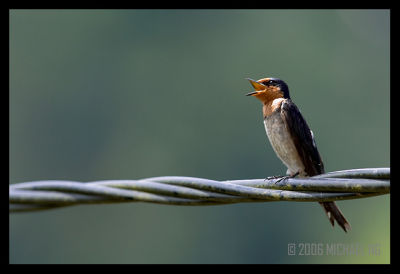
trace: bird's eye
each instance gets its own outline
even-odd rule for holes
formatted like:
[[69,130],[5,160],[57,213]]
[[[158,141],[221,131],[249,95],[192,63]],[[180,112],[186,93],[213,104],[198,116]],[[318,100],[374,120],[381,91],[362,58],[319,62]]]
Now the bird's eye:
[[273,80],[269,80],[268,83],[268,84],[272,84],[271,85],[275,82]]

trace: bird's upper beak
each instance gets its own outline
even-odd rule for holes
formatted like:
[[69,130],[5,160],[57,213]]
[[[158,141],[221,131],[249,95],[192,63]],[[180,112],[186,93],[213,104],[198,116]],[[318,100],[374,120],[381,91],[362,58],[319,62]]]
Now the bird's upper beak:
[[266,89],[267,87],[264,85],[252,79],[248,78],[245,79],[249,80],[250,84],[254,87],[255,91],[250,92],[245,95],[247,96],[252,96],[258,94],[262,91]]

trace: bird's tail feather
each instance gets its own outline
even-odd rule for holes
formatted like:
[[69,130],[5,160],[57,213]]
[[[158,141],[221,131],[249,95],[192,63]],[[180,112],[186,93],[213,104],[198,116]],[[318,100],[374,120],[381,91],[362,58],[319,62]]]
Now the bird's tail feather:
[[335,219],[339,226],[341,226],[344,231],[346,232],[352,229],[350,225],[340,210],[335,203],[336,202],[320,202],[321,205],[324,209],[332,226],[334,226]]

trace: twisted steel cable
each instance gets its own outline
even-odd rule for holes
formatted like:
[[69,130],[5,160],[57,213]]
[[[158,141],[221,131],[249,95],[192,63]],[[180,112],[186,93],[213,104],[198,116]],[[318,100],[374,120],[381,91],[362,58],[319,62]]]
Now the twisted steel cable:
[[174,205],[213,205],[248,202],[286,201],[319,202],[363,198],[390,193],[390,168],[366,168],[337,171],[306,178],[286,178],[282,180],[275,178],[219,181],[192,177],[168,176],[148,178],[137,180],[107,180],[91,182],[61,181],[57,180],[37,181],[12,184],[9,188],[9,212],[17,212],[41,210],[81,204],[117,203],[126,202],[145,202]]

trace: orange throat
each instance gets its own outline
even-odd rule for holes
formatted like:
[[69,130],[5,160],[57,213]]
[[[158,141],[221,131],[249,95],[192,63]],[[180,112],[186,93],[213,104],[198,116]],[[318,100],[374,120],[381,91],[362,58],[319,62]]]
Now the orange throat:
[[282,103],[285,99],[283,98],[274,98],[276,99],[271,99],[273,100],[263,102],[263,116],[264,118],[269,116],[275,111],[280,108]]
[[256,98],[260,100],[263,104],[263,114],[264,118],[270,115],[281,106],[281,104],[285,98],[283,98],[283,93],[279,90],[278,89],[273,87],[269,87],[267,90],[259,92],[259,93],[255,95]]

